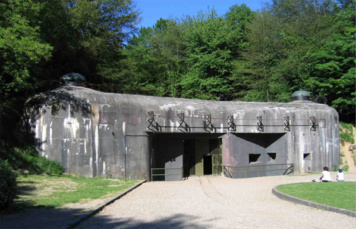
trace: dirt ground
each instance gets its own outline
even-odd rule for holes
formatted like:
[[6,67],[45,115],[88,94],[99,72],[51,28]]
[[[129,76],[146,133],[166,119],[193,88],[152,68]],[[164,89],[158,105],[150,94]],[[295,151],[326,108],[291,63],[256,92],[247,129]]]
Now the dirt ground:
[[[100,212],[82,223],[76,228],[85,229],[117,229],[121,228],[130,229],[136,229],[157,228],[161,229],[172,228],[176,229],[189,228],[223,228],[236,228],[240,229],[261,228],[286,229],[305,228],[309,229],[321,228],[325,229],[346,228],[355,228],[355,218],[337,213],[297,204],[280,199],[272,194],[272,188],[278,185],[292,183],[309,182],[320,174],[307,174],[296,176],[279,176],[239,179],[233,179],[217,176],[190,177],[186,180],[182,181],[156,182],[147,182],[124,197],[105,208]],[[355,181],[355,174],[346,173],[344,178],[348,181]],[[332,177],[336,176],[336,172],[332,172]]]

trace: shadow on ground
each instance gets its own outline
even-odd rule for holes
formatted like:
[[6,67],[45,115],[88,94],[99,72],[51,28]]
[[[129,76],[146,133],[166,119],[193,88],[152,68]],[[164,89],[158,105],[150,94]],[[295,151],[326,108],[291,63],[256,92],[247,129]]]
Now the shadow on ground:
[[191,228],[204,228],[208,227],[209,223],[208,221],[198,223],[197,221],[200,220],[196,217],[182,214],[177,214],[175,215],[158,220],[150,222],[139,222],[131,218],[121,218],[115,219],[109,218],[105,216],[94,216],[86,221],[83,222],[75,228],[80,229],[92,229],[96,228],[105,229],[116,229],[120,228],[131,229],[142,229],[153,228],[158,229],[162,228],[166,229],[168,228],[172,229]]
[[30,229],[63,229],[67,228],[88,229],[94,228],[107,229],[116,229],[121,228],[130,229],[165,228],[177,229],[186,228],[205,228],[209,225],[208,221],[204,222],[204,226],[196,221],[200,220],[196,217],[187,215],[179,214],[151,222],[139,222],[131,218],[123,218],[114,219],[103,216],[94,216],[86,220],[74,227],[69,227],[70,223],[78,217],[80,213],[80,209],[63,210],[43,208],[34,208],[32,209],[28,209],[9,215],[0,215],[0,228],[23,229],[23,228]]
[[[48,229],[67,228],[68,223],[76,219],[80,215],[84,212],[84,209],[57,209],[53,207],[35,206],[33,202],[29,199],[21,198],[21,200],[17,199],[15,201],[15,205],[14,209],[11,213],[4,215],[0,215],[0,228],[3,229],[24,229],[22,228],[31,229]],[[25,196],[37,191],[36,187],[33,186],[33,182],[25,182],[21,181],[18,187],[18,195],[23,195]]]
[[56,229],[67,228],[68,223],[76,219],[80,214],[82,209],[65,209],[65,210],[50,208],[27,208],[29,209],[21,210],[12,214],[4,215],[0,215],[0,228],[23,229],[23,228],[30,229]]

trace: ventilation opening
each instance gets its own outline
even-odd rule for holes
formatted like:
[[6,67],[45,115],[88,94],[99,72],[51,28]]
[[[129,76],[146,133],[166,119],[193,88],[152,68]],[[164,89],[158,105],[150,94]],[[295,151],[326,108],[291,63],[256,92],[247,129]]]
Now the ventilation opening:
[[303,157],[305,161],[306,160],[310,160],[310,153],[305,153]]
[[276,160],[276,153],[266,153],[268,154],[270,158],[269,157],[270,161],[272,161]]
[[262,154],[249,154],[249,163],[257,162],[259,158],[261,155]]

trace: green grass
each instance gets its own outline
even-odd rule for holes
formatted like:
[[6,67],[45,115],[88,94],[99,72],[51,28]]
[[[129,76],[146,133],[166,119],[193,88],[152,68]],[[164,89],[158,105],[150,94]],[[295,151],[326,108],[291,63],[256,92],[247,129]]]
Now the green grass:
[[355,182],[338,182],[316,183],[310,182],[312,183],[302,183],[283,185],[277,187],[278,190],[289,195],[302,199],[331,206],[349,210],[355,211]]
[[66,176],[55,177],[53,176],[29,175],[25,176],[21,175],[17,178],[19,190],[19,198],[14,202],[20,206],[33,207],[60,207],[69,203],[81,203],[100,198],[106,198],[114,196],[126,189],[131,187],[138,182],[134,180],[129,180],[112,178],[108,179],[104,178],[90,178]]

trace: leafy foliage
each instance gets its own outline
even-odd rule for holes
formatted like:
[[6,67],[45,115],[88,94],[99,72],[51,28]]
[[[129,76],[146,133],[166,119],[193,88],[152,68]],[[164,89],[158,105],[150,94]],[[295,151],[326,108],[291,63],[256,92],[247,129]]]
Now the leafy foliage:
[[125,50],[128,59],[127,64],[129,71],[124,73],[129,82],[125,81],[126,89],[129,92],[163,96],[167,96],[222,100],[232,100],[232,85],[233,61],[241,55],[242,49],[247,45],[246,25],[254,15],[246,5],[234,5],[224,17],[219,17],[214,9],[210,10],[206,13],[201,12],[196,16],[187,16],[179,20],[170,20],[160,19],[153,28],[141,28],[138,36],[134,36]]
[[171,20],[166,20],[160,19],[153,28],[141,28],[139,36],[134,36],[125,50],[128,60],[127,62],[129,71],[124,71],[126,80],[123,82],[126,86],[126,91],[135,93],[139,93],[151,95],[168,96],[179,96],[176,85],[177,85],[177,78],[182,74],[185,56],[184,55],[184,49],[185,47],[182,38],[182,30],[177,23]]
[[35,148],[31,146],[23,147],[21,148],[15,147],[10,151],[0,151],[0,158],[6,159],[12,166],[13,169],[20,171],[26,171],[30,174],[43,174],[59,176],[63,174],[64,168],[57,162],[48,160],[45,158],[39,155]]
[[36,17],[39,16],[40,9],[40,5],[31,0],[8,0],[0,4],[0,10],[2,13],[0,17],[0,64],[0,88],[4,97],[9,97],[15,92],[31,87],[30,67],[31,68],[42,60],[49,60],[51,53],[52,47],[44,42],[40,38],[40,29],[36,22]]
[[310,75],[313,76],[305,80],[310,90],[318,94],[322,94],[326,96],[330,102],[330,104],[338,110],[344,116],[343,120],[349,122],[354,122],[355,98],[355,23],[354,25],[355,12],[354,5],[349,5],[342,9],[333,17],[333,31],[331,35],[327,36],[327,40],[317,50],[313,50],[309,55],[310,64],[313,66]]
[[345,142],[351,142],[349,143],[353,144],[355,143],[354,126],[352,124],[348,124],[346,123],[340,122],[340,141],[343,146],[344,146]]
[[182,96],[185,97],[205,99],[211,99],[218,100],[220,95],[228,94],[230,90],[228,79],[231,62],[231,52],[228,48],[228,41],[226,35],[228,34],[227,25],[223,19],[218,17],[215,11],[213,10],[207,14],[200,13],[196,18],[189,17],[184,21],[185,33],[185,43],[187,47],[187,57],[190,68],[182,77],[182,79],[179,84],[182,88]]
[[16,198],[17,194],[17,185],[16,180],[17,174],[13,172],[12,168],[8,162],[0,159],[0,213],[7,213],[14,209],[13,208],[14,199]]
[[39,77],[42,79],[48,79],[48,76],[59,78],[60,76],[70,72],[77,72],[83,74],[90,82],[101,83],[106,80],[112,80],[116,77],[114,72],[119,72],[121,69],[117,67],[118,60],[122,58],[122,48],[124,43],[132,33],[136,31],[136,25],[139,20],[138,16],[139,12],[134,9],[133,0],[122,0],[118,1],[110,0],[100,0],[96,1],[86,0],[43,0],[41,6],[42,21],[41,26],[43,30],[42,38],[54,47],[53,58],[44,65]]

